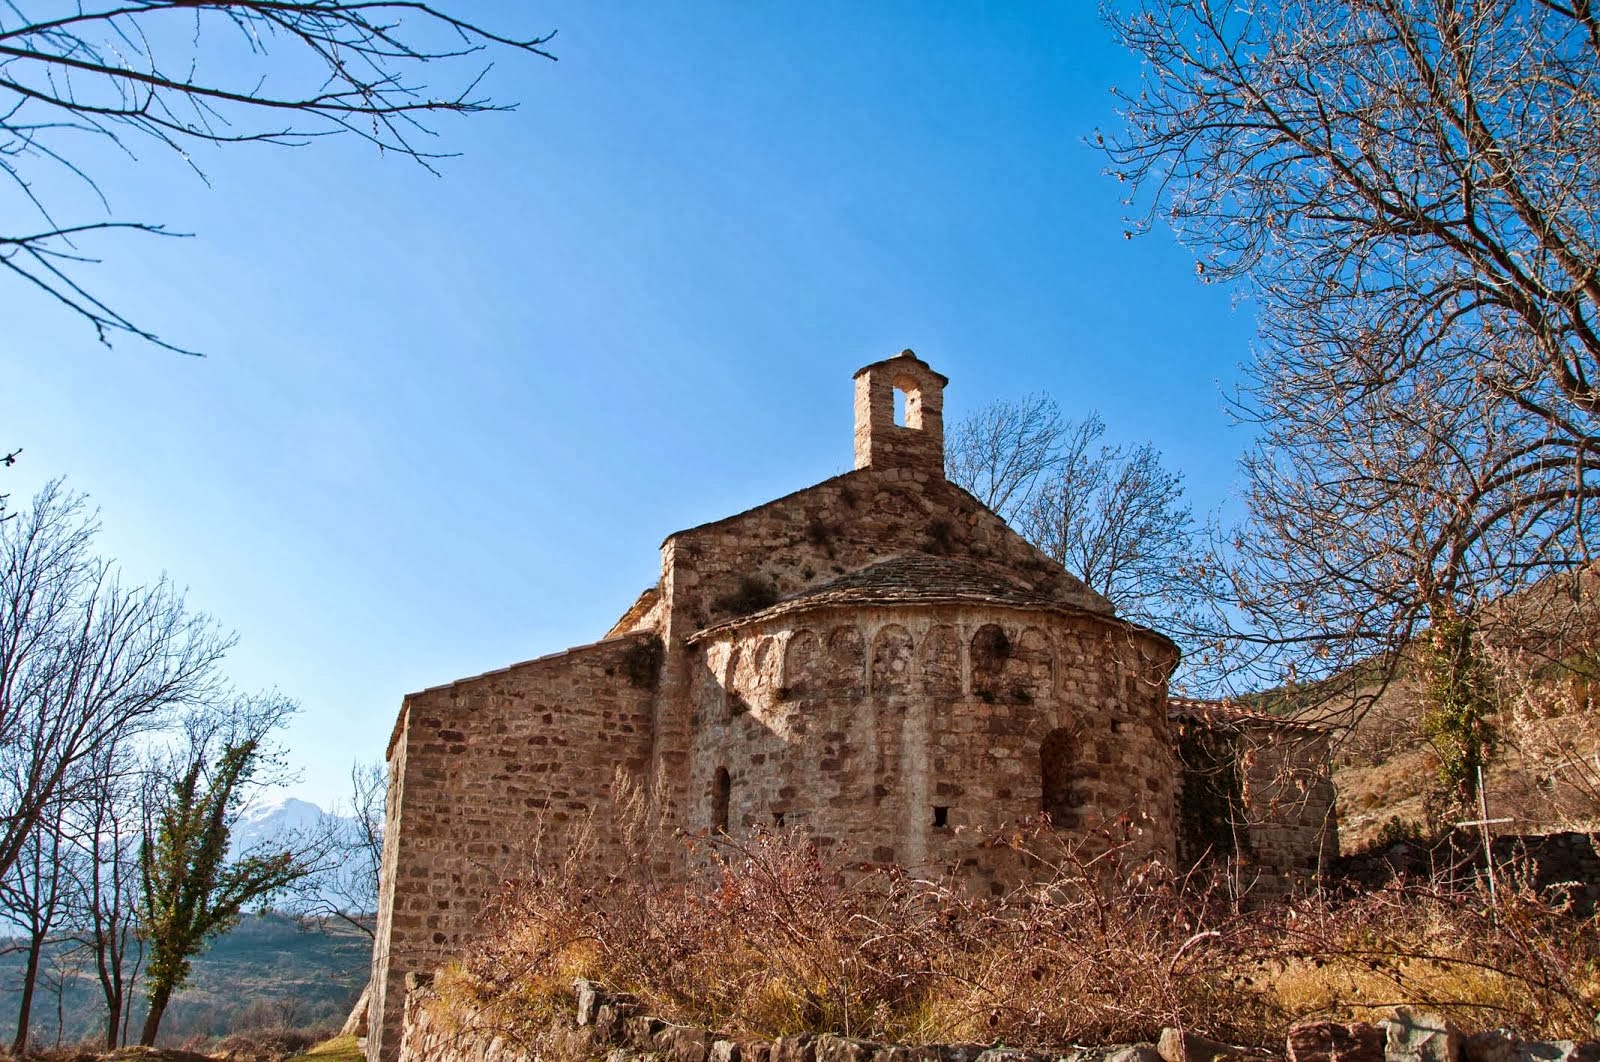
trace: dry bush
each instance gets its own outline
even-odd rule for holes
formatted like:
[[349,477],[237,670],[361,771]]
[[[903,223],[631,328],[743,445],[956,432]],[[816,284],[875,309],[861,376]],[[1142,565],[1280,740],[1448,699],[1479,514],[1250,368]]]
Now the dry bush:
[[1257,981],[1289,1015],[1374,1020],[1398,1004],[1420,1005],[1439,1012],[1467,1029],[1507,1026],[1525,1035],[1582,1039],[1600,1032],[1592,1024],[1600,996],[1600,939],[1595,918],[1581,919],[1541,901],[1528,887],[1503,881],[1495,902],[1480,888],[1450,889],[1437,882],[1394,887],[1343,901],[1309,899],[1261,920],[1261,932],[1279,934],[1275,940],[1259,940],[1244,950],[1254,961]]
[[259,1028],[231,1034],[204,1048],[209,1055],[232,1062],[280,1062],[297,1056],[309,1048],[337,1034],[338,1029],[328,1026],[319,1026],[310,1028]]
[[699,884],[656,885],[643,876],[586,879],[570,865],[521,883],[504,896],[479,943],[440,983],[442,1000],[501,1032],[519,1030],[534,1040],[571,1010],[571,979],[585,976],[637,997],[648,1013],[753,1039],[820,1031],[912,1043],[992,1041],[1027,1046],[1148,1040],[1169,1024],[1240,1044],[1277,1046],[1290,1022],[1313,1017],[1368,1018],[1399,1003],[1427,1004],[1473,1029],[1507,1024],[1528,1035],[1585,1036],[1600,997],[1600,952],[1595,925],[1541,905],[1531,894],[1508,883],[1493,910],[1480,893],[1399,887],[1350,899],[1304,899],[1261,912],[1243,911],[1150,863],[1126,860],[1124,847],[1087,860],[1070,851],[1040,866],[1042,882],[997,899],[974,898],[947,882],[920,880],[893,866],[839,872],[823,863],[800,834],[759,834],[747,842],[695,840],[711,874]]

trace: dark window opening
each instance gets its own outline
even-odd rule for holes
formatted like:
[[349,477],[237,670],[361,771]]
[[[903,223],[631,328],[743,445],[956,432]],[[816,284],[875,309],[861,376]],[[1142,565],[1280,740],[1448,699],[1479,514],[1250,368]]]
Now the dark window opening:
[[933,809],[933,826],[936,828],[944,828],[948,827],[948,816],[949,808],[946,806],[935,806]]
[[1040,748],[1041,810],[1058,826],[1070,821],[1072,809],[1071,763],[1072,741],[1070,733],[1064,728],[1059,728],[1047,734]]
[[726,767],[718,767],[715,773],[712,790],[712,804],[711,823],[713,831],[724,833],[728,832],[731,790],[731,777]]
[[782,828],[785,824],[785,811],[772,811],[772,817],[774,826]]

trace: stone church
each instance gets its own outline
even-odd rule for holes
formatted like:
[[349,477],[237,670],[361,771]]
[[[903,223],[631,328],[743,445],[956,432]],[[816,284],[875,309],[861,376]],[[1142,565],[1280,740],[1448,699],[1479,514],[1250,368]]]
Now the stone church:
[[[1212,703],[1168,699],[1167,680],[1180,655],[1168,637],[1118,617],[1114,605],[1034,548],[945,474],[942,401],[947,379],[908,350],[855,373],[855,469],[748,511],[669,535],[661,547],[661,576],[598,642],[406,696],[388,747],[389,797],[369,1018],[368,1059],[394,1058],[408,973],[426,973],[458,952],[500,884],[545,854],[557,856],[581,833],[593,860],[623,859],[618,778],[652,794],[660,818],[690,832],[800,827],[831,861],[897,863],[924,873],[956,873],[973,891],[997,893],[1028,881],[1032,866],[995,835],[1030,819],[1064,839],[1093,844],[1108,825],[1132,836],[1139,851],[1169,860],[1196,859],[1219,820],[1233,832],[1228,871],[1267,896],[1309,879],[1335,847],[1323,732]],[[1182,752],[1197,737],[1204,748],[1224,747],[1222,802],[1183,801],[1199,770]],[[689,874],[682,850],[660,850],[658,873]]]

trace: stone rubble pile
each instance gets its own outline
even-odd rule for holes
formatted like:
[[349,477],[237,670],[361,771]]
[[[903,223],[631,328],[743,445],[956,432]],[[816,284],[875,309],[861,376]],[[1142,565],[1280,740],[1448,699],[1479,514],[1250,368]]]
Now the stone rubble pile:
[[[1399,1006],[1388,1019],[1374,1023],[1311,1022],[1297,1025],[1288,1032],[1284,1055],[1219,1043],[1176,1028],[1165,1028],[1157,1042],[1089,1047],[1075,1046],[1052,1052],[973,1044],[910,1046],[861,1040],[833,1034],[788,1036],[769,1041],[742,1039],[706,1029],[677,1025],[644,1013],[635,999],[582,979],[575,984],[577,1025],[589,1033],[594,1050],[609,1062],[1284,1062],[1416,1062],[1600,1062],[1600,1041],[1525,1041],[1504,1029],[1468,1034],[1430,1013]],[[430,1005],[437,998],[427,979],[416,975],[408,995],[400,1062],[536,1062],[537,1053],[506,1032],[441,1017]]]

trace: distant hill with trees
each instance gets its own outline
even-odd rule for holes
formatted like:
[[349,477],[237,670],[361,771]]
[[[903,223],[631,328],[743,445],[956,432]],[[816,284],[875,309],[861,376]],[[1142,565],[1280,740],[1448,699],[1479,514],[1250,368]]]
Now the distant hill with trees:
[[[175,1045],[200,1037],[216,1037],[240,1030],[289,1028],[338,1027],[350,1012],[366,980],[371,957],[371,938],[338,918],[308,923],[277,912],[248,916],[196,958],[190,982],[172,999],[162,1026],[160,1042]],[[38,1045],[68,1043],[99,1038],[103,1024],[103,1004],[92,970],[76,967],[62,968],[47,960],[46,975],[34,1003],[33,1042]],[[14,1015],[19,1002],[23,952],[14,947],[22,942],[0,940],[0,1015]]]

